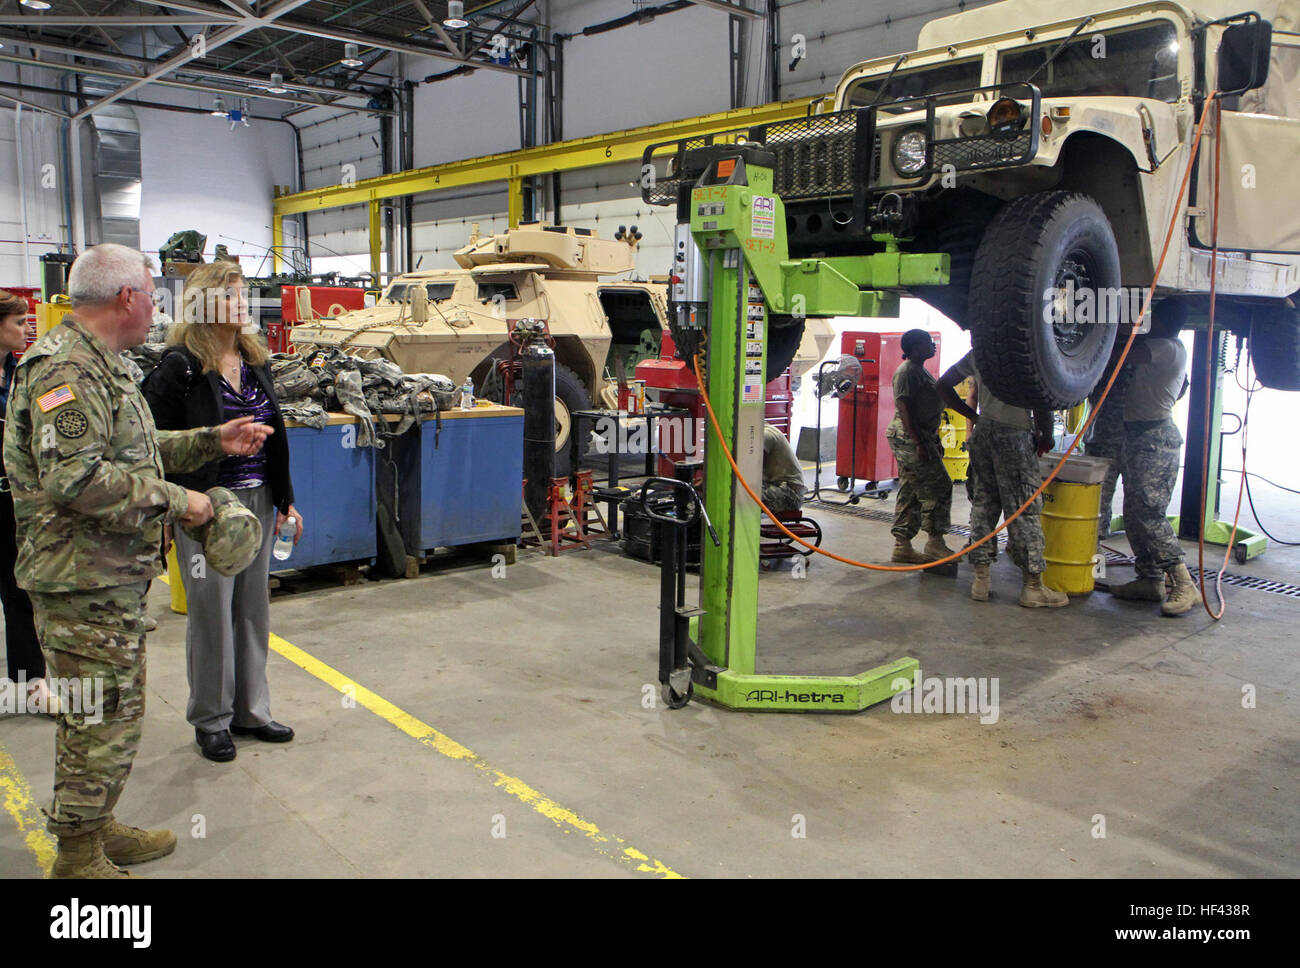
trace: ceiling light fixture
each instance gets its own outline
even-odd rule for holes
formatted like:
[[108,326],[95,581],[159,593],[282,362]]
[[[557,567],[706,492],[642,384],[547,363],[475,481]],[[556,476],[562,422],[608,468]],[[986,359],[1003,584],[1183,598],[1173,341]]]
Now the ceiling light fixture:
[[51,3],[46,0],[20,0],[22,5],[31,9],[41,11],[47,10],[51,8]]
[[213,109],[209,112],[211,116],[221,118],[227,118],[227,112],[224,105],[224,100],[218,95],[214,100],[214,104]]
[[270,76],[270,83],[264,87],[266,91],[273,94],[283,94],[288,93],[288,89],[283,86],[283,75],[279,73],[272,73]]
[[455,29],[461,29],[469,26],[469,22],[464,17],[464,5],[463,0],[449,0],[447,17],[443,21],[443,25],[448,28]]
[[363,67],[364,63],[359,57],[359,46],[355,43],[345,43],[345,56],[340,62],[344,67],[355,68]]

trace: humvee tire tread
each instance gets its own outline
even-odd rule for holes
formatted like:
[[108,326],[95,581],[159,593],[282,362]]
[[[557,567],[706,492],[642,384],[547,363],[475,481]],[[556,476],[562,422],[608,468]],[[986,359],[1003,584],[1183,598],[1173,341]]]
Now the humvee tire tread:
[[[769,319],[768,347],[766,357],[765,382],[770,382],[780,377],[790,366],[799,348],[805,329],[806,320],[788,316],[772,315]],[[782,320],[781,324],[777,324],[776,320]]]
[[1091,252],[1099,260],[1097,288],[1120,286],[1119,252],[1108,220],[1100,206],[1086,194],[1055,190],[1017,197],[1002,207],[993,219],[976,253],[968,311],[975,365],[996,397],[1009,405],[1028,408],[1064,409],[1084,399],[1099,379],[1109,357],[1117,326],[1097,325],[1087,370],[1068,374],[1056,359],[1041,360],[1034,348],[1034,328],[1042,325],[1042,292],[1034,292],[1043,252],[1071,225],[1084,218],[1100,221],[1103,242]]
[[[1300,310],[1281,304],[1256,311],[1249,336],[1251,360],[1256,376],[1265,388],[1288,391],[1300,391]],[[1294,298],[1300,298],[1300,292]]]

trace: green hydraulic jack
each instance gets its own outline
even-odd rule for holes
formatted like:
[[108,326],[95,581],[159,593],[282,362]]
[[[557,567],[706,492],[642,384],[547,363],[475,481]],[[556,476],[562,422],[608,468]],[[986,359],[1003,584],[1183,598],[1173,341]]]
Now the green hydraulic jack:
[[[774,155],[759,144],[727,144],[703,149],[712,155],[697,183],[680,189],[689,195],[689,226],[680,203],[673,283],[679,352],[688,360],[696,347],[707,346],[706,390],[724,439],[742,476],[757,488],[761,481],[769,314],[798,317],[897,316],[898,296],[885,288],[948,282],[948,255],[900,253],[893,236],[875,235],[885,250],[872,256],[820,259],[789,259],[783,202],[773,189]],[[910,683],[918,661],[906,656],[850,677],[757,673],[756,650],[761,510],[743,489],[713,431],[706,430],[704,507],[718,541],[701,541],[701,608],[678,611],[698,640],[689,650],[689,679],[693,693],[735,710],[854,712],[892,697],[897,679]],[[678,636],[676,678],[664,681],[665,696],[681,705],[687,658]],[[660,602],[663,609],[680,609],[680,596]]]

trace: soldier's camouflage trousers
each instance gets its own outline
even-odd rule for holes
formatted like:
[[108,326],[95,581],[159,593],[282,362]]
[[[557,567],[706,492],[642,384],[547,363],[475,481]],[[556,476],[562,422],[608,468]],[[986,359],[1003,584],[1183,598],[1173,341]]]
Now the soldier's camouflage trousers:
[[1132,367],[1123,367],[1094,422],[1086,443],[1085,452],[1087,456],[1103,457],[1111,460],[1101,487],[1099,521],[1099,538],[1109,537],[1114,495],[1122,468],[1124,440],[1125,436],[1123,414],[1126,396],[1133,372]]
[[778,482],[769,484],[765,482],[760,490],[763,503],[772,511],[797,511],[802,507],[804,496],[804,488],[802,484],[798,485]]
[[32,593],[36,625],[51,681],[76,679],[102,682],[102,706],[93,709],[83,700],[58,716],[53,806],[48,810],[50,832],[57,836],[80,835],[102,827],[111,819],[139,747],[145,698],[144,606],[146,582],[131,585],[54,595]]
[[1162,578],[1165,571],[1184,561],[1184,552],[1166,516],[1178,474],[1183,437],[1171,420],[1126,423],[1122,473],[1124,481],[1123,511],[1125,531],[1135,558],[1135,572],[1141,578]]
[[[887,438],[899,469],[899,486],[897,491],[895,518],[891,531],[895,536],[910,541],[921,529],[932,535],[944,535],[951,526],[952,482],[941,457],[922,459],[917,456],[917,443],[904,432],[895,431],[888,434]],[[936,437],[934,443],[941,455],[942,450]]]
[[[1031,433],[983,416],[976,424],[969,443],[968,493],[971,501],[970,526],[973,541],[991,532],[1004,515],[1011,516],[1043,482]],[[1008,526],[1008,549],[1013,562],[1024,571],[1038,575],[1045,569],[1043,533],[1040,520],[1042,501],[1041,495]],[[989,563],[994,557],[993,538],[968,553],[972,564]]]

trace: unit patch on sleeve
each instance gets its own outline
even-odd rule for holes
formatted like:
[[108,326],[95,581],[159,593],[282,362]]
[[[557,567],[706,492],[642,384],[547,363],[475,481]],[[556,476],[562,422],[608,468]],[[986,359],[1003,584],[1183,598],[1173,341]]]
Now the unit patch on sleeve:
[[69,385],[65,384],[51,390],[37,399],[37,405],[42,412],[46,413],[64,404],[75,401],[76,397]]
[[62,436],[73,439],[82,437],[88,431],[88,421],[86,417],[81,411],[74,409],[59,413],[54,421],[55,428]]

